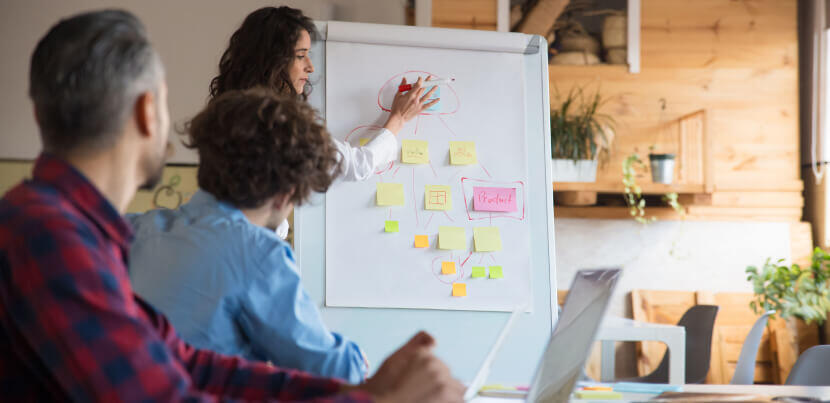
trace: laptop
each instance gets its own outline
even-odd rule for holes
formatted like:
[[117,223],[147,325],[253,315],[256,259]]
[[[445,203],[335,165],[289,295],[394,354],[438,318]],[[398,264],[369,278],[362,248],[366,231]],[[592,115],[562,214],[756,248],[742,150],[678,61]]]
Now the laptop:
[[[500,397],[526,398],[527,402],[539,403],[567,401],[579,379],[610,299],[621,273],[621,269],[578,270],[572,283],[557,323],[541,358],[527,392],[498,393]],[[465,402],[474,398],[485,381],[491,365],[496,355],[521,309],[517,308],[511,315],[484,361],[481,368],[465,393]]]

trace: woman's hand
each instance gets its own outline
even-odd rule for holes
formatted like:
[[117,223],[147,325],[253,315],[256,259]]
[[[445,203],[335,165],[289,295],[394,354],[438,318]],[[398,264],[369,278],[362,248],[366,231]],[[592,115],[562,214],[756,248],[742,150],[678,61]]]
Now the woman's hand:
[[[420,76],[417,81],[409,91],[405,92],[397,92],[392,103],[390,115],[383,127],[396,134],[397,134],[405,123],[417,116],[422,112],[438,102],[440,98],[435,99],[427,102],[437,87],[436,85],[425,94],[423,94],[424,90],[423,85],[424,81]],[[400,85],[406,85],[406,79],[404,76]],[[432,77],[428,76],[426,82]]]

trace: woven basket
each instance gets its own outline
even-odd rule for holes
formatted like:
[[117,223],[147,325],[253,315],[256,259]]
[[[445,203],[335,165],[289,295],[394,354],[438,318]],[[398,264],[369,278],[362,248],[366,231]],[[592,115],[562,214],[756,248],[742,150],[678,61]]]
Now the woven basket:
[[625,15],[610,15],[605,17],[603,22],[602,35],[603,47],[607,49],[614,48],[624,48],[627,44],[627,34],[626,36],[627,19]]
[[556,32],[560,37],[561,48],[562,52],[585,52],[599,56],[600,46],[599,41],[588,33],[582,25],[575,21],[569,21],[566,26]]
[[550,64],[565,65],[590,65],[599,64],[600,60],[598,56],[592,53],[575,51],[563,52],[556,55],[550,60]]

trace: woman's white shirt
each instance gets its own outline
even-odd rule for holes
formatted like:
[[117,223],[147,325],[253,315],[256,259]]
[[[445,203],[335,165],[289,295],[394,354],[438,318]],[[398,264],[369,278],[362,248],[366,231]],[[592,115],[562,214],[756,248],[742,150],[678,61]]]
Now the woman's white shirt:
[[358,147],[354,147],[347,143],[337,139],[333,139],[340,155],[343,171],[339,179],[346,181],[360,181],[365,180],[372,176],[378,169],[394,160],[396,156],[398,148],[398,142],[396,136],[389,130],[382,128],[377,136],[364,146]]
[[[343,171],[338,179],[346,181],[362,181],[368,179],[378,170],[395,159],[398,151],[398,142],[396,137],[389,129],[382,128],[377,136],[364,146],[354,147],[343,141],[333,138],[332,139],[338,150]],[[289,231],[289,223],[285,219],[276,230],[277,235],[284,240],[287,236]]]

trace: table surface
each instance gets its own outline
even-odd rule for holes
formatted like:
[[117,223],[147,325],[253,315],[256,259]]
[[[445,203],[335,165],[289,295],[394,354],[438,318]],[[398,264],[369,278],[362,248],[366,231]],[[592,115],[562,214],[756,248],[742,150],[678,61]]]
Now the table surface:
[[[753,394],[765,396],[792,396],[811,397],[826,400],[830,400],[830,386],[814,387],[816,386],[795,386],[773,385],[693,385],[682,385],[682,392],[714,393]],[[521,400],[516,398],[508,398],[488,397],[478,396],[471,402],[476,403],[495,403],[516,402]],[[651,394],[643,394],[623,393],[623,400],[615,400],[619,402],[630,400],[649,400],[657,395]],[[584,400],[572,399],[571,402],[581,402]]]

